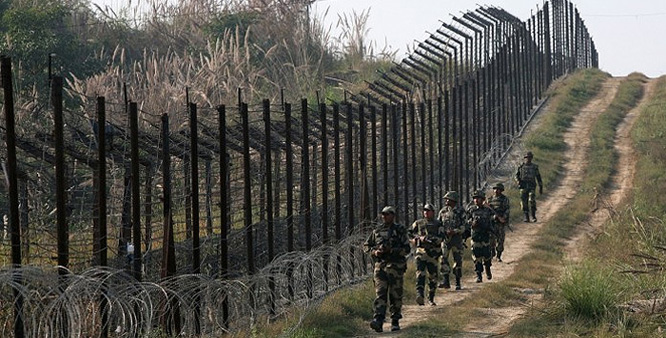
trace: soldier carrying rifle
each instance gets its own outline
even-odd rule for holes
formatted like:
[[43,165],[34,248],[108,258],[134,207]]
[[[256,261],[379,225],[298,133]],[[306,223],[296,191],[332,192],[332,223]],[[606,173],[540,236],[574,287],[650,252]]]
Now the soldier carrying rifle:
[[533,221],[537,221],[535,213],[536,211],[536,200],[535,191],[538,182],[539,190],[539,195],[543,194],[543,184],[538,165],[532,163],[533,156],[533,152],[527,152],[524,157],[525,161],[519,166],[515,175],[515,179],[518,184],[521,194],[521,205],[524,216],[524,222],[530,222],[530,211]]
[[410,251],[410,245],[407,230],[405,226],[395,223],[395,208],[388,206],[381,210],[382,222],[372,232],[364,243],[365,252],[370,253],[374,264],[374,279],[376,298],[373,305],[374,311],[374,317],[369,326],[377,332],[382,332],[387,306],[390,301],[391,331],[400,330],[399,321],[402,317],[401,313],[403,290],[403,277],[406,270],[407,261],[406,257]]
[[[442,253],[441,262],[441,268],[443,276],[443,280],[438,287],[450,288],[450,283],[449,274],[453,271],[456,282],[456,290],[461,290],[462,262],[462,258],[464,243],[469,233],[469,229],[466,224],[465,211],[462,207],[458,205],[459,199],[459,194],[455,191],[449,191],[444,195],[445,205],[439,212],[439,219],[442,223],[445,236],[441,246]],[[452,254],[453,258],[454,264],[452,269],[449,263],[449,254]]]
[[443,232],[442,223],[434,217],[435,213],[435,208],[431,203],[426,203],[423,208],[423,218],[415,221],[409,229],[409,234],[411,242],[415,248],[416,278],[416,286],[417,296],[416,301],[418,305],[424,305],[424,294],[426,274],[429,278],[428,288],[429,287],[428,301],[431,306],[436,305],[434,299],[438,281],[439,259],[441,255],[441,244],[443,240]]
[[492,279],[491,267],[492,261],[490,239],[494,231],[493,224],[494,211],[485,204],[485,193],[481,190],[475,190],[472,195],[473,203],[467,208],[467,221],[471,229],[472,249],[472,257],[475,264],[475,271],[477,276],[476,283],[482,283],[482,275],[485,266],[486,276],[488,280]]

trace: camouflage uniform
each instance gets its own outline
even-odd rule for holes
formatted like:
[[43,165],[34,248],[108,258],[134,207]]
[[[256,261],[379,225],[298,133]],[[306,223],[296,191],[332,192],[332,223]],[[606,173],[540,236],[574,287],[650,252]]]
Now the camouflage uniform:
[[[494,195],[488,198],[488,205],[494,210],[495,214],[493,218],[494,228],[495,234],[491,234],[491,251],[496,251],[497,260],[501,262],[501,256],[504,249],[504,245],[506,229],[509,225],[510,207],[510,203],[509,198],[505,195],[501,194],[499,195]],[[504,190],[504,186],[500,183],[493,187],[493,189],[497,189]],[[495,252],[491,252],[491,256],[495,256]],[[504,224],[499,220],[504,219]]]
[[[390,300],[390,313],[396,327],[398,319],[402,318],[401,312],[403,291],[403,276],[406,269],[406,257],[410,251],[410,245],[406,226],[391,222],[379,224],[372,232],[364,243],[364,248],[366,252],[371,253],[374,264],[374,278],[376,297],[373,305],[374,311],[374,322],[380,323],[379,328],[375,328],[371,322],[371,326],[380,333],[382,324],[384,320],[387,308],[387,304]],[[383,209],[388,209],[393,210],[391,206]]]
[[[460,280],[462,273],[462,263],[464,243],[466,238],[465,235],[469,232],[469,228],[467,227],[465,211],[462,207],[457,204],[454,207],[446,206],[439,211],[439,218],[443,226],[445,235],[445,239],[442,245],[441,269],[443,276],[443,281],[440,285],[441,287],[450,288],[449,275],[452,271],[456,279],[456,289],[461,289]],[[449,262],[449,253],[453,256],[454,265],[452,269]],[[457,193],[452,192],[456,198],[451,200],[458,202]],[[449,192],[446,196],[452,196]]]
[[[494,213],[492,209],[485,205],[481,205],[471,204],[467,210],[467,221],[471,229],[472,257],[475,264],[475,269],[477,276],[477,283],[482,281],[481,276],[485,266],[486,275],[488,279],[493,279],[490,268],[492,264],[492,260],[490,242],[490,238],[493,231],[493,219]],[[472,198],[481,197],[485,199],[484,192],[475,191]]]
[[[428,298],[431,305],[435,305],[434,300],[435,293],[439,276],[438,269],[439,271],[438,261],[442,253],[441,246],[443,239],[443,232],[442,223],[438,220],[434,218],[429,219],[425,217],[414,222],[409,230],[409,235],[415,246],[416,279],[417,301],[418,305],[423,305],[426,274],[429,276],[429,293]],[[434,217],[434,208],[428,203],[424,209],[431,210]]]
[[528,161],[523,163],[519,166],[515,175],[515,179],[519,186],[521,194],[521,207],[525,217],[525,221],[529,223],[529,214],[531,211],[531,215],[536,223],[535,211],[536,213],[536,198],[535,193],[537,182],[540,188],[540,194],[542,191],[543,185],[538,166],[530,161],[533,157],[533,155],[530,151],[523,157],[529,159]]

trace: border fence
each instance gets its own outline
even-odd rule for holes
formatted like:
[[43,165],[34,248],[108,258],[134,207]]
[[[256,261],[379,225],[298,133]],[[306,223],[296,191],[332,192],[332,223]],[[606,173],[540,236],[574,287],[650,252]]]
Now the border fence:
[[294,306],[308,306],[331,291],[365,279],[370,272],[369,259],[359,248],[380,207],[394,204],[401,223],[417,218],[422,203],[442,204],[447,190],[457,190],[469,200],[470,191],[482,187],[522,127],[528,122],[552,81],[577,69],[599,66],[597,51],[584,23],[571,1],[552,0],[524,22],[498,7],[480,7],[444,23],[412,52],[359,94],[349,94],[345,102],[263,102],[254,105],[244,102],[240,88],[237,103],[206,107],[187,101],[179,112],[152,112],[141,110],[139,102],[107,102],[104,97],[91,98],[75,111],[63,107],[63,79],[55,76],[51,83],[51,106],[46,114],[14,109],[11,60],[2,57],[3,114],[0,135],[7,145],[0,153],[8,198],[6,227],[1,249],[4,254],[0,274],[0,332],[3,337],[71,336],[122,337],[144,336],[149,333],[207,335],[239,330],[279,315]]

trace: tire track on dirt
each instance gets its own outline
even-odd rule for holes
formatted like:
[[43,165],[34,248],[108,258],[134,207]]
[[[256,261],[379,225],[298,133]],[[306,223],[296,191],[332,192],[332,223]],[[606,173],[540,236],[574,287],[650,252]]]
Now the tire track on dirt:
[[613,177],[609,188],[602,194],[598,195],[593,203],[590,218],[584,227],[579,227],[578,232],[567,244],[566,249],[568,261],[576,262],[581,260],[584,252],[585,243],[597,236],[608,219],[615,216],[617,207],[629,196],[632,190],[635,173],[636,158],[630,135],[631,130],[638,116],[648,102],[653,93],[656,81],[649,78],[644,85],[644,93],[637,105],[628,112],[623,120],[618,126],[614,142],[614,148],[618,155],[618,159]]

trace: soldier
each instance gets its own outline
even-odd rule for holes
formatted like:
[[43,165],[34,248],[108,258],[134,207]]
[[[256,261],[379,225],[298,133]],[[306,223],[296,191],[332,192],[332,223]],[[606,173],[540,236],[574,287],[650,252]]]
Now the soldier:
[[485,193],[481,190],[475,190],[472,195],[473,203],[467,208],[467,222],[471,228],[472,250],[472,255],[475,265],[475,269],[477,276],[476,283],[482,283],[482,274],[485,266],[486,276],[488,280],[492,279],[491,269],[492,259],[490,245],[490,237],[493,230],[493,219],[494,213],[492,209],[484,204],[485,200]]
[[543,194],[543,186],[541,177],[538,166],[532,162],[533,156],[533,152],[526,152],[528,153],[524,156],[525,162],[519,166],[515,175],[515,179],[520,189],[521,195],[521,205],[524,216],[524,222],[530,222],[530,218],[529,211],[535,223],[537,220],[535,215],[536,209],[536,205],[535,190],[538,182],[539,188],[539,194]]
[[[495,214],[493,217],[495,235],[492,236],[491,243],[491,250],[496,250],[497,261],[502,262],[501,256],[504,250],[504,245],[506,230],[509,226],[510,202],[507,196],[503,194],[504,186],[502,183],[498,183],[493,186],[494,193],[495,194],[488,199],[488,205],[494,210]],[[493,251],[490,256],[494,256]]]
[[436,306],[434,299],[439,276],[438,269],[439,271],[438,261],[442,253],[441,248],[443,237],[442,223],[435,218],[435,208],[432,204],[426,203],[423,208],[423,218],[415,221],[409,229],[409,233],[410,239],[415,248],[416,278],[416,286],[417,294],[416,303],[421,306],[424,305],[424,294],[426,273],[429,279],[428,288],[429,288],[428,299],[430,306]]
[[450,282],[449,275],[452,270],[448,260],[449,253],[452,254],[454,263],[453,267],[453,271],[456,281],[456,291],[461,289],[462,262],[463,246],[467,236],[464,236],[470,231],[467,227],[465,213],[464,209],[457,204],[459,200],[459,194],[455,191],[448,191],[445,196],[445,205],[439,212],[439,219],[442,223],[445,235],[444,240],[441,246],[442,250],[441,265],[443,280],[438,287],[450,288]]
[[373,230],[364,244],[365,251],[371,254],[374,264],[374,278],[376,297],[373,305],[374,311],[374,317],[369,326],[377,332],[382,332],[388,302],[390,301],[390,309],[392,321],[391,331],[400,330],[399,321],[402,317],[401,313],[403,290],[403,276],[406,269],[406,257],[410,251],[409,237],[405,226],[395,223],[395,208],[386,205],[381,212],[382,222],[377,228]]

